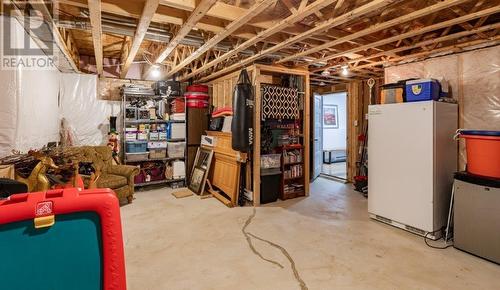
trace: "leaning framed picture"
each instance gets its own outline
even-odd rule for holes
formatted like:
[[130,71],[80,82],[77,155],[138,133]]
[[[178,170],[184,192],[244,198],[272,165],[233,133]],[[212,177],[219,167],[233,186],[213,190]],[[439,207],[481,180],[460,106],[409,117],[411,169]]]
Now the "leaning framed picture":
[[188,183],[188,188],[195,193],[199,195],[203,195],[208,172],[210,168],[213,155],[213,150],[204,148],[198,148],[197,152],[193,166],[190,179]]
[[338,117],[338,106],[336,105],[323,105],[323,128],[330,128],[337,129],[339,128]]

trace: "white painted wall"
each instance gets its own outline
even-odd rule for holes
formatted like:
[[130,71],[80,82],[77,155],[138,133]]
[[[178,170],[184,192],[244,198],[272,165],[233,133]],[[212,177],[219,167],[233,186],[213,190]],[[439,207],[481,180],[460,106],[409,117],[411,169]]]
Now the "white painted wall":
[[327,94],[322,96],[323,105],[338,105],[338,117],[339,127],[338,129],[330,128],[323,128],[323,150],[346,150],[347,140],[347,115],[346,100],[347,96],[345,92],[341,93]]

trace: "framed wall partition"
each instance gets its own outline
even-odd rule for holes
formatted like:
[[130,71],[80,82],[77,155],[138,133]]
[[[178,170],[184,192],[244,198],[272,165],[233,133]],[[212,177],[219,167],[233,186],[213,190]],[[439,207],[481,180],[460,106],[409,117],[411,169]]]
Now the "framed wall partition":
[[[310,102],[309,71],[300,69],[294,69],[278,66],[255,64],[246,68],[249,74],[255,90],[254,132],[255,132],[252,156],[250,162],[247,162],[247,188],[253,192],[253,202],[254,206],[260,205],[261,165],[261,122],[263,118],[262,105],[263,96],[262,89],[262,85],[281,85],[283,76],[295,76],[300,84],[299,97],[300,117],[299,132],[300,144],[306,154],[303,154],[303,174],[299,177],[303,179],[303,191],[305,196],[309,196],[310,168],[310,158],[309,154],[310,148]],[[232,107],[232,93],[240,72],[240,70],[214,80],[210,82],[212,89],[212,105],[217,108],[228,107]]]

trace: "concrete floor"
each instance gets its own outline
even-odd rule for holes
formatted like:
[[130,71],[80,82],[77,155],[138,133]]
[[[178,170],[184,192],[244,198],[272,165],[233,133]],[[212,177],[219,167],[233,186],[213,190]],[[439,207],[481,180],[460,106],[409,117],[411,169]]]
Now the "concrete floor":
[[347,166],[346,162],[340,162],[336,163],[333,163],[329,164],[323,163],[322,165],[322,169],[321,173],[326,175],[344,179],[347,179]]
[[298,278],[303,281],[302,288],[292,270],[290,264],[283,252],[267,243],[250,236],[255,249],[265,258],[274,262],[264,261],[251,250],[242,231],[243,227],[254,210],[250,207],[228,209],[214,198],[201,200],[195,196],[179,199],[175,199],[167,189],[138,192],[133,204],[122,207],[128,288],[132,290],[163,289],[258,289],[416,289],[500,289],[500,266],[451,248],[444,250],[435,250],[426,246],[422,238],[395,228],[370,220],[367,214],[367,200],[352,190],[350,186],[320,178],[312,184],[310,197],[278,202],[257,208],[256,215],[247,227],[246,231],[283,247],[295,264]]

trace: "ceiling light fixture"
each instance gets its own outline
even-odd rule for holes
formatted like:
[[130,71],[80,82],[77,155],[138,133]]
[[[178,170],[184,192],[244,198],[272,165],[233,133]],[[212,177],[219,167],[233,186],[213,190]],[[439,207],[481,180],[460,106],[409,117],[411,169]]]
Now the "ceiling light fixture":
[[349,74],[348,67],[347,65],[343,66],[342,67],[342,75],[347,76]]
[[154,64],[153,66],[152,64],[152,69],[151,73],[152,77],[156,79],[157,78],[159,78],[160,74],[160,69],[158,64]]

